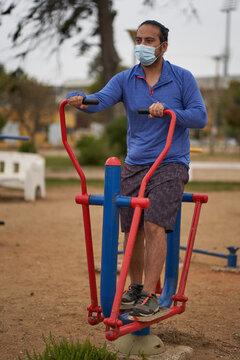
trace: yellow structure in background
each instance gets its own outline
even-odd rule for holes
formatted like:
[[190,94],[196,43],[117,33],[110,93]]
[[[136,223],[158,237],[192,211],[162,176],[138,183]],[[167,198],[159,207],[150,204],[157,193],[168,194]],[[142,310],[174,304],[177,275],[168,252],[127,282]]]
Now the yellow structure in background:
[[203,151],[204,150],[200,148],[196,148],[190,147],[190,153],[202,153]]

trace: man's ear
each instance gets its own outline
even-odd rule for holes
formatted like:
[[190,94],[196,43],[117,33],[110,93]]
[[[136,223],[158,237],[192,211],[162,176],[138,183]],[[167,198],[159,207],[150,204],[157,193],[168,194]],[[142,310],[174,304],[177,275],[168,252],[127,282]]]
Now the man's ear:
[[168,42],[166,40],[165,42],[163,42],[162,47],[162,51],[164,54],[167,50],[168,46]]

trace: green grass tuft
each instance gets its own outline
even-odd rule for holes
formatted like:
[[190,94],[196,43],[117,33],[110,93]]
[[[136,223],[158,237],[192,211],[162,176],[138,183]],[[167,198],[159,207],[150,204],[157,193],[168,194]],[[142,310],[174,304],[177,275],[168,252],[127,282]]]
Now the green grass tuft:
[[[50,332],[49,339],[46,339],[44,335],[42,335],[43,340],[45,345],[45,349],[42,354],[38,353],[38,355],[34,349],[33,351],[33,355],[30,355],[30,351],[26,350],[26,358],[24,359],[31,360],[91,360],[117,360],[117,353],[111,353],[107,350],[106,343],[101,347],[97,347],[91,344],[88,338],[82,345],[77,341],[76,343],[72,342],[69,342],[65,339],[61,340],[58,344],[55,340]],[[18,360],[24,360],[19,355]]]

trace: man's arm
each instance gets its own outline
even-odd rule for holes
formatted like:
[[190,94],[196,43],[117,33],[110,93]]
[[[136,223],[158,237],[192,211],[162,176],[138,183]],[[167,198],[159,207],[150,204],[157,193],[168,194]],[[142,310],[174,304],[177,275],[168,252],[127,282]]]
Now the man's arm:
[[[122,73],[119,73],[112,78],[106,85],[103,89],[96,93],[89,95],[85,95],[84,93],[76,91],[68,94],[66,98],[70,105],[74,106],[88,113],[93,113],[101,111],[106,109],[114,105],[122,100]],[[84,98],[91,99],[99,99],[99,105],[83,105],[82,102]]]
[[205,105],[203,99],[196,81],[192,74],[187,70],[184,75],[183,82],[183,94],[182,98],[184,110],[175,109],[172,109],[176,112],[177,124],[187,128],[204,128],[207,123],[207,113]]
[[149,107],[150,118],[155,117],[163,117],[163,109],[170,109],[174,111],[176,115],[176,123],[186,128],[204,128],[207,123],[207,112],[199,89],[195,79],[191,73],[186,71],[184,75],[183,83],[182,85],[183,89],[182,96],[183,105],[184,109],[174,109],[169,106],[165,103],[158,102],[153,104]]

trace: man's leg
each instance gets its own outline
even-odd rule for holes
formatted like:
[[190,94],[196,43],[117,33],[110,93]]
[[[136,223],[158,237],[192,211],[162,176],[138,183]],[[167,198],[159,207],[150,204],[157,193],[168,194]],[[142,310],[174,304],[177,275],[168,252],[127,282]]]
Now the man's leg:
[[160,277],[162,271],[166,256],[167,248],[167,244],[166,233],[164,228],[158,225],[148,221],[145,221],[144,225],[146,241],[145,254],[145,275],[144,288],[143,290],[149,293],[155,293],[157,283]]
[[151,321],[159,317],[166,315],[170,311],[167,308],[159,307],[158,299],[155,293],[157,283],[160,277],[161,272],[165,261],[167,248],[167,244],[165,228],[159,226],[154,223],[147,221],[144,222],[146,243],[145,248],[145,275],[144,286],[141,295],[134,305],[133,309],[130,313],[128,317],[129,320],[147,321]]
[[[123,294],[120,309],[123,310],[131,310],[140,296],[143,288],[142,281],[144,265],[144,231],[138,231],[135,241],[130,264],[129,268],[129,272],[131,283],[127,290]],[[125,233],[124,250],[126,249],[129,233]]]
[[[144,231],[140,230],[137,234],[135,241],[130,264],[129,269],[129,273],[131,281],[131,283],[136,284],[142,284],[143,271],[144,267]],[[124,246],[124,251],[125,251],[127,244],[129,233],[125,233]]]
[[145,245],[145,275],[144,288],[134,306],[128,317],[131,320],[138,319],[138,321],[150,321],[155,319],[168,313],[169,309],[159,307],[158,299],[155,293],[157,284],[165,261],[167,245],[165,231],[169,232],[173,231],[178,209],[182,200],[182,196],[184,189],[184,185],[188,180],[188,169],[183,165],[175,163],[161,164],[153,175],[150,182],[147,185],[145,195],[150,199],[150,204],[149,208],[144,210],[144,215]]
[[[167,246],[166,234],[165,229],[154,223],[146,221],[144,225],[145,230],[138,231],[133,250],[129,269],[129,273],[132,284],[142,284],[143,270],[144,268],[145,272],[144,291],[152,293],[155,293],[157,283],[160,277],[165,260],[166,256]],[[129,234],[125,233],[124,250],[126,249],[127,242]],[[144,250],[144,234],[146,238],[146,244]]]

